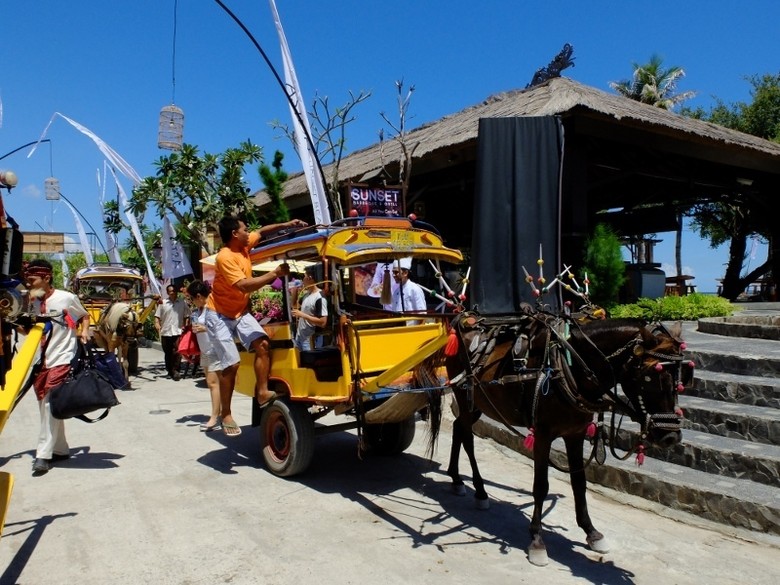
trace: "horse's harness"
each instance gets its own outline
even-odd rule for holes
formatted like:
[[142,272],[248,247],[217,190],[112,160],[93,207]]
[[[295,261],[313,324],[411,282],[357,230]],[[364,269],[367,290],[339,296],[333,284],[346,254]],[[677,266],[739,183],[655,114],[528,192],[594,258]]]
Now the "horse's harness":
[[[676,386],[678,391],[682,385],[682,370],[684,358],[681,354],[668,354],[646,349],[641,331],[611,354],[605,355],[581,329],[577,320],[571,317],[528,311],[522,314],[483,317],[473,313],[464,314],[452,324],[466,357],[464,371],[453,378],[451,385],[466,388],[468,402],[473,410],[475,388],[480,391],[485,400],[490,401],[489,387],[494,385],[525,384],[535,380],[531,420],[533,425],[540,398],[548,394],[554,380],[560,397],[572,407],[582,412],[597,413],[602,424],[604,411],[620,412],[641,424],[643,438],[651,428],[673,431],[680,430],[681,420],[677,413],[649,413],[641,393],[620,395],[617,390],[620,377],[614,373],[616,363],[625,370],[633,369],[633,378],[642,386],[653,378],[652,373],[661,371],[668,366],[676,367]],[[570,332],[573,327],[578,328],[582,337],[602,359],[612,378],[608,384],[601,384],[597,376],[570,342]],[[499,340],[511,339],[514,335],[513,349],[496,359],[490,359]],[[600,390],[602,394],[594,399],[584,395],[579,386],[584,383]],[[492,370],[497,373],[510,354],[513,373],[490,376]],[[660,331],[673,338],[664,326],[658,323],[651,327],[652,334]],[[468,346],[464,347],[464,336],[467,331],[476,331]],[[572,371],[575,361],[582,375],[579,384]],[[617,361],[628,353],[627,361]]]

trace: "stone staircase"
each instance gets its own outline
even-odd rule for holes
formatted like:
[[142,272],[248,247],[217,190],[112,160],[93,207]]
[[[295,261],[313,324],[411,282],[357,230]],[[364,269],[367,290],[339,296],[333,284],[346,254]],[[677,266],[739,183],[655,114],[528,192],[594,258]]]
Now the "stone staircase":
[[[682,443],[668,450],[649,449],[643,466],[637,466],[634,456],[622,461],[608,454],[605,465],[591,464],[587,469],[588,481],[637,496],[720,523],[754,531],[780,535],[780,324],[780,312],[743,311],[739,317],[685,322],[683,336],[688,346],[686,353],[696,364],[694,383],[679,399],[685,416]],[[475,432],[530,456],[522,445],[522,439],[499,423],[482,418],[475,426]],[[618,435],[618,446],[624,450],[635,441],[638,425],[624,422]],[[565,463],[561,440],[554,445],[556,462]]]

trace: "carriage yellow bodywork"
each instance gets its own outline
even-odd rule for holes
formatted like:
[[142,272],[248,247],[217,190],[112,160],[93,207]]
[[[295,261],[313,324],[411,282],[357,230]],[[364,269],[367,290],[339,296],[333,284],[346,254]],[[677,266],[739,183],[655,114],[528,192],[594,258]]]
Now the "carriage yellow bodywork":
[[[356,218],[341,221],[324,228],[309,228],[268,240],[250,253],[253,264],[267,269],[281,262],[315,264],[322,270],[331,321],[322,346],[306,352],[293,348],[294,324],[289,308],[295,301],[284,286],[284,319],[262,325],[270,337],[271,359],[269,387],[282,397],[261,410],[255,403],[252,424],[260,427],[264,458],[268,468],[278,475],[287,476],[304,471],[311,458],[313,436],[321,429],[319,424],[325,413],[352,416],[356,422],[339,426],[361,423],[364,439],[382,452],[401,452],[412,443],[415,413],[427,405],[426,396],[413,372],[417,366],[443,348],[448,340],[448,322],[455,304],[449,303],[449,312],[428,311],[424,314],[394,313],[382,309],[377,301],[369,307],[360,301],[368,298],[359,294],[356,270],[377,263],[393,262],[410,257],[431,273],[443,264],[458,265],[463,259],[461,252],[445,246],[440,236],[428,226],[420,227],[405,218]],[[242,351],[236,386],[237,392],[255,397],[254,353]],[[441,367],[436,373],[441,389],[446,381]]]

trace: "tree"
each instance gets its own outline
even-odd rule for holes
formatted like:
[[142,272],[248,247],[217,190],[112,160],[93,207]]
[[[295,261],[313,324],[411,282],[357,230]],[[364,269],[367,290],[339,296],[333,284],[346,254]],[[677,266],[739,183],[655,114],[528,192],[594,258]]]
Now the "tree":
[[[328,96],[315,95],[311,111],[307,113],[310,119],[313,144],[320,164],[330,166],[330,177],[322,177],[325,182],[333,219],[340,219],[344,217],[339,175],[340,164],[346,149],[346,126],[356,119],[352,114],[355,107],[369,98],[372,93],[361,90],[357,95],[350,90],[349,99],[345,104],[332,110]],[[295,147],[295,141],[294,132],[286,125],[276,120],[271,123],[274,128],[281,130]]]
[[[753,281],[768,274],[780,274],[780,250],[775,250],[780,244],[780,233],[775,223],[773,210],[756,204],[748,205],[747,194],[740,191],[749,190],[748,186],[739,186],[734,194],[730,192],[728,201],[717,201],[695,206],[691,213],[693,220],[692,225],[703,238],[708,238],[712,248],[729,242],[729,258],[720,295],[732,301]],[[752,86],[752,102],[739,102],[729,105],[720,100],[708,112],[701,107],[694,110],[683,109],[683,115],[704,120],[780,143],[780,73],[773,75],[753,76],[746,78]],[[741,272],[746,259],[747,238],[756,236],[760,237],[769,243],[769,253],[767,261],[743,276]]]
[[155,176],[146,178],[134,189],[129,205],[130,211],[142,218],[150,205],[155,206],[158,215],[161,219],[169,214],[177,221],[177,233],[182,239],[182,244],[195,243],[209,255],[214,251],[207,237],[208,230],[217,231],[218,220],[226,214],[243,214],[250,228],[259,226],[259,220],[254,204],[250,198],[250,189],[244,178],[245,165],[257,163],[262,160],[262,149],[246,140],[237,148],[229,148],[220,155],[204,153],[200,155],[197,146],[183,144],[181,151],[160,158],[155,164],[158,170]]
[[625,271],[625,263],[622,257],[622,245],[620,240],[610,227],[603,224],[597,224],[585,244],[583,273],[588,274],[590,299],[595,305],[608,308],[618,303],[620,290],[626,280]]
[[287,179],[288,175],[282,168],[282,163],[284,156],[282,152],[276,150],[272,164],[273,170],[268,165],[261,163],[258,170],[260,177],[264,184],[272,206],[272,210],[268,217],[267,223],[283,223],[290,220],[290,215],[287,207],[282,198],[284,183]]
[[[391,138],[397,142],[401,149],[401,159],[399,163],[399,182],[401,186],[405,206],[408,193],[411,175],[413,155],[420,143],[409,144],[406,125],[411,98],[415,90],[415,86],[410,86],[405,96],[403,79],[395,82],[396,87],[399,119],[398,124],[393,123],[382,111],[380,115],[394,133]],[[384,132],[380,131],[379,135],[380,143],[380,156],[382,167],[385,170],[386,162],[384,158]]]
[[[667,110],[671,110],[677,105],[695,96],[695,92],[690,91],[675,94],[677,83],[685,74],[682,68],[676,66],[664,69],[662,57],[654,54],[646,65],[633,64],[634,72],[631,80],[625,80],[617,82],[610,82],[610,87],[627,98]],[[683,224],[685,213],[679,209],[676,213],[676,222],[675,257],[677,276],[682,276],[682,255],[681,251]]]
[[689,91],[675,94],[677,82],[686,74],[681,67],[664,68],[662,58],[654,53],[648,63],[644,65],[633,63],[634,71],[632,79],[609,83],[610,87],[617,92],[627,98],[667,110],[671,110],[680,103],[695,96],[695,92]]

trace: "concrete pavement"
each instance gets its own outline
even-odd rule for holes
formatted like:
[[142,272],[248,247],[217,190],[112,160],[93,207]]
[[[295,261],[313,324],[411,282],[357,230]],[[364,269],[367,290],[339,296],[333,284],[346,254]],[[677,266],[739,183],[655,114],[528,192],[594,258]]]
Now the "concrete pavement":
[[[341,432],[318,437],[313,465],[305,474],[286,480],[271,475],[263,468],[257,430],[249,427],[251,400],[236,394],[233,411],[244,433],[236,439],[197,431],[209,407],[208,391],[202,379],[174,381],[157,377],[164,371],[161,351],[141,349],[141,375],[133,379],[135,391],[118,392],[120,403],[104,421],[91,425],[76,421],[66,422],[73,457],[39,478],[30,476],[38,427],[37,405],[31,394],[23,399],[0,437],[0,467],[15,474],[16,484],[0,546],[0,584],[211,583],[331,584],[381,582],[386,584],[519,583],[665,583],[714,585],[741,582],[768,584],[776,582],[780,539],[729,529],[604,488],[590,488],[591,516],[613,546],[604,556],[585,549],[583,532],[576,527],[568,481],[555,471],[551,475],[551,494],[545,520],[551,564],[544,568],[530,566],[525,555],[532,474],[529,460],[488,440],[477,440],[477,453],[492,502],[490,511],[475,511],[472,498],[452,496],[442,466],[446,464],[450,438],[446,427],[432,461],[427,460],[425,425],[420,421],[413,446],[399,458],[359,457],[354,432]],[[471,475],[464,458],[462,470]]]

